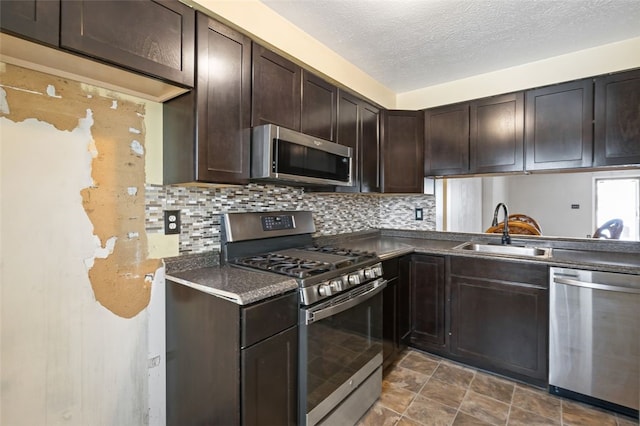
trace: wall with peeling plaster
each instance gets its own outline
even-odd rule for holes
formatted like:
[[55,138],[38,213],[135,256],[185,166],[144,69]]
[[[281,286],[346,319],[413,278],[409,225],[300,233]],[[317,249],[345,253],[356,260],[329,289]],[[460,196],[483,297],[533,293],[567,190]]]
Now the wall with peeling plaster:
[[[71,425],[162,424],[164,375],[158,372],[164,368],[164,337],[157,325],[164,323],[163,300],[164,272],[158,259],[149,258],[144,227],[145,137],[147,125],[161,126],[157,105],[60,78],[0,63],[0,252],[2,256],[0,312],[0,372],[0,425],[67,424]],[[148,117],[146,109],[150,104],[155,117]]]

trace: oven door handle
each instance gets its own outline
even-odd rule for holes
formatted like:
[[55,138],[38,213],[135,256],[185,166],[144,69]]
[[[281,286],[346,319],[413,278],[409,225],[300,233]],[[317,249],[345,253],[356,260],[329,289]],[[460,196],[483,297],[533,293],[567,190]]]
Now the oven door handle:
[[377,280],[379,284],[365,292],[355,297],[335,305],[331,305],[317,310],[307,310],[305,317],[305,324],[309,324],[337,314],[347,310],[377,295],[387,286],[387,280]]

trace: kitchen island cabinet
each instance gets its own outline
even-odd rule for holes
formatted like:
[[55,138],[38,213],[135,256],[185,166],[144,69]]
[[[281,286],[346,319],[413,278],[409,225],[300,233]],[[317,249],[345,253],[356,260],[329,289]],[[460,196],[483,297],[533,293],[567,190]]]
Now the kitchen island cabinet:
[[548,370],[547,364],[548,342],[548,266],[540,264],[515,262],[499,260],[457,257],[453,256],[450,260],[449,280],[451,299],[450,351],[455,360],[540,386],[546,386]]
[[296,291],[248,305],[241,305],[167,279],[166,313],[167,337],[167,425],[205,424],[238,425],[276,424],[281,425],[294,425],[297,421],[298,303]]
[[594,148],[595,152],[594,159],[594,166],[640,165],[640,69],[596,78],[595,83],[595,101]]
[[249,38],[198,12],[197,17],[197,29],[198,51],[196,88],[187,94],[164,103],[163,108],[164,141],[163,146],[164,184],[171,184],[197,181],[201,182],[239,184],[248,183],[250,168],[250,136],[249,132],[251,99],[251,42]]

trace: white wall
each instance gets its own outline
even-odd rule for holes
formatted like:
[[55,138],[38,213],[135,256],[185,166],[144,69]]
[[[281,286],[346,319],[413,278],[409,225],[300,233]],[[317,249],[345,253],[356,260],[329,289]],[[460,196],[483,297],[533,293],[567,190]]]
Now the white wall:
[[478,230],[482,228],[482,180],[475,178],[459,178],[448,180],[446,186],[448,203],[446,209],[446,230],[454,232],[479,232]]
[[396,101],[396,108],[415,110],[521,90],[619,71],[640,67],[640,37],[575,52],[463,79],[398,94]]
[[[593,184],[595,178],[640,176],[640,170],[629,170],[627,171],[610,171],[524,175],[475,178],[482,179],[483,195],[482,199],[483,209],[483,228],[473,232],[482,232],[490,224],[494,207],[500,202],[507,204],[510,214],[521,213],[532,217],[541,225],[543,235],[583,238],[593,234],[595,229]],[[578,204],[580,209],[572,209],[571,204]]]

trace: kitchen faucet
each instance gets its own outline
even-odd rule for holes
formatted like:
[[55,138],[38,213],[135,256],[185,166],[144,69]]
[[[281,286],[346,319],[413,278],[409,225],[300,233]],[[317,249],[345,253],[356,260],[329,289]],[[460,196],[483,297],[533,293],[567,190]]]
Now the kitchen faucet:
[[511,239],[509,234],[508,221],[508,213],[507,206],[503,203],[498,203],[494,211],[492,226],[498,225],[498,213],[501,206],[504,212],[504,226],[502,235],[501,244],[505,245],[507,244],[511,244]]

